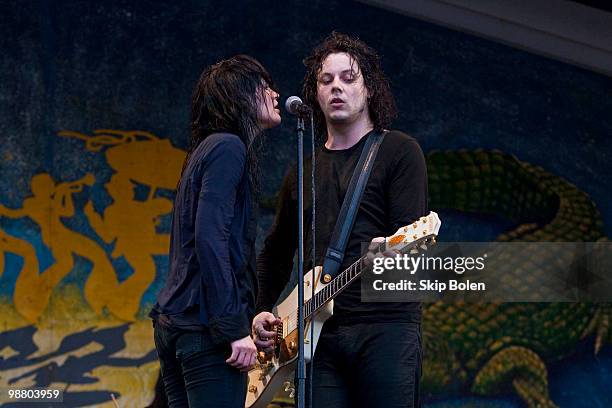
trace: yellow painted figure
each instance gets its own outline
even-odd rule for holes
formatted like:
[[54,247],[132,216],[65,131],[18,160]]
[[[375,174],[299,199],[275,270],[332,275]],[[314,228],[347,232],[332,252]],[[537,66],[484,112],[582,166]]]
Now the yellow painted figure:
[[[60,219],[75,216],[75,210],[72,195],[81,191],[85,185],[92,186],[95,180],[93,175],[89,174],[75,182],[64,182],[56,184],[49,174],[43,173],[34,176],[31,181],[32,196],[24,200],[23,207],[19,209],[8,209],[0,204],[0,215],[12,218],[30,217],[40,228],[42,240],[52,253],[55,262],[42,273],[36,273],[31,267],[20,274],[16,282],[14,295],[16,310],[30,321],[35,322],[47,306],[52,291],[57,285],[74,267],[74,255],[78,255],[92,262],[91,272],[85,284],[84,297],[97,314],[101,314],[104,306],[108,307],[109,311],[119,317],[124,317],[115,292],[118,283],[112,266],[103,249],[92,240],[83,235],[68,229]],[[30,265],[35,254],[27,252]]]
[[[105,243],[115,243],[111,257],[115,259],[123,257],[132,269],[133,273],[117,286],[117,295],[121,303],[116,314],[126,320],[136,320],[142,297],[151,283],[155,280],[156,270],[154,255],[167,255],[169,247],[169,234],[156,232],[161,216],[172,211],[172,200],[155,196],[159,189],[171,190],[175,189],[185,152],[172,146],[168,139],[161,139],[151,133],[144,131],[128,131],[108,129],[97,129],[92,135],[66,130],[57,133],[62,137],[84,140],[86,150],[93,152],[104,152],[107,163],[115,172],[105,187],[113,201],[104,211],[102,215],[96,212],[92,202],[88,202],[83,210],[94,230]],[[145,201],[135,199],[134,192],[135,183],[149,187],[149,194]]]
[[116,173],[106,185],[106,189],[113,199],[113,203],[105,209],[103,217],[96,213],[91,201],[86,204],[84,211],[91,225],[98,235],[107,243],[116,242],[111,257],[116,258],[123,256],[133,269],[133,273],[119,285],[118,292],[124,303],[122,313],[125,318],[134,318],[139,309],[141,297],[154,280],[156,273],[156,266],[152,255],[167,255],[169,244],[169,234],[159,234],[156,230],[160,216],[170,212],[172,208],[172,202],[164,198],[149,198],[145,201],[138,201],[134,199],[134,185],[127,176]]

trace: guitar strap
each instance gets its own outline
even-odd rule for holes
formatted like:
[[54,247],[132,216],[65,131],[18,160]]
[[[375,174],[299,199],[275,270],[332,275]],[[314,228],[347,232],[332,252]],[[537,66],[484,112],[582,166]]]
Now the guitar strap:
[[323,272],[321,275],[321,282],[328,283],[336,276],[344,258],[349,235],[353,228],[358,207],[360,203],[376,157],[380,146],[387,131],[382,132],[384,133],[373,132],[369,134],[363,148],[358,162],[353,173],[348,189],[345,195],[329,246],[326,253],[323,265]]

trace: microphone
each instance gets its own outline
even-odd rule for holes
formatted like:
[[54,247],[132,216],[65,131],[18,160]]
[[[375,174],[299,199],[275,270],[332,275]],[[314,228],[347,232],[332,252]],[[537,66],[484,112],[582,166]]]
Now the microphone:
[[285,105],[286,110],[293,115],[302,116],[311,114],[312,110],[309,106],[303,103],[301,99],[297,96],[291,96],[287,98]]

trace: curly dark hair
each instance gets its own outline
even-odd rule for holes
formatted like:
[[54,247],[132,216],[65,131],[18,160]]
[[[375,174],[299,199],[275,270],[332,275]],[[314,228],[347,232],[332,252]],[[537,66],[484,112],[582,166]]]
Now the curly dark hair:
[[318,77],[324,61],[332,53],[347,53],[356,63],[363,77],[365,86],[368,92],[368,111],[375,130],[379,131],[388,128],[393,119],[398,115],[394,97],[391,92],[389,83],[382,70],[379,56],[375,50],[357,38],[334,31],[319,45],[315,47],[311,55],[307,57],[303,61],[307,71],[303,81],[303,94],[305,103],[313,107],[313,113],[316,132],[320,135],[326,134],[326,124],[324,115],[318,103],[317,96],[317,87]]
[[259,185],[259,179],[257,159],[257,148],[261,143],[253,143],[262,131],[258,118],[258,111],[259,101],[264,98],[265,88],[269,87],[275,89],[271,76],[263,66],[255,59],[246,55],[237,55],[227,59],[223,60],[209,67],[203,71],[195,87],[192,97],[191,122],[191,143],[183,165],[182,173],[187,166],[192,153],[205,138],[214,133],[223,132],[236,134],[243,142],[247,148],[247,166],[250,178],[257,192]]

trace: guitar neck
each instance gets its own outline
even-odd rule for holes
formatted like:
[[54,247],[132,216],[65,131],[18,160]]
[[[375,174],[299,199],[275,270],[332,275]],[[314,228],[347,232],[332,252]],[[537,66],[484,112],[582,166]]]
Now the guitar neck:
[[[400,254],[411,253],[418,253],[419,249],[426,250],[429,245],[433,245],[441,225],[438,215],[434,212],[430,212],[427,216],[419,218],[411,224],[402,227],[392,236],[388,237],[375,248],[369,250],[375,253],[380,253],[390,250]],[[360,276],[364,268],[368,266],[364,255],[333,279],[310,299],[304,303],[304,320],[308,319],[315,313],[340,293],[350,284]],[[297,327],[297,310],[287,318],[286,332],[289,333],[291,328]],[[315,275],[316,268],[312,269],[313,279],[317,279]]]
[[[347,287],[351,283],[361,275],[363,269],[367,267],[365,261],[367,256],[363,256],[333,279],[325,288],[315,294],[313,298],[304,303],[304,313],[305,319],[308,319],[312,313],[317,311],[329,301],[335,297]],[[409,245],[398,250],[399,254],[404,254],[416,248],[429,239],[429,235],[418,239],[415,236],[415,240]],[[382,252],[387,249],[386,245],[383,241],[373,252]]]
[[313,298],[304,303],[304,315],[307,320],[313,312],[315,312],[323,306],[330,300],[337,296],[341,292],[352,282],[359,277],[365,265],[365,256],[364,256],[351,265],[337,276],[326,286],[322,290],[315,294]]

